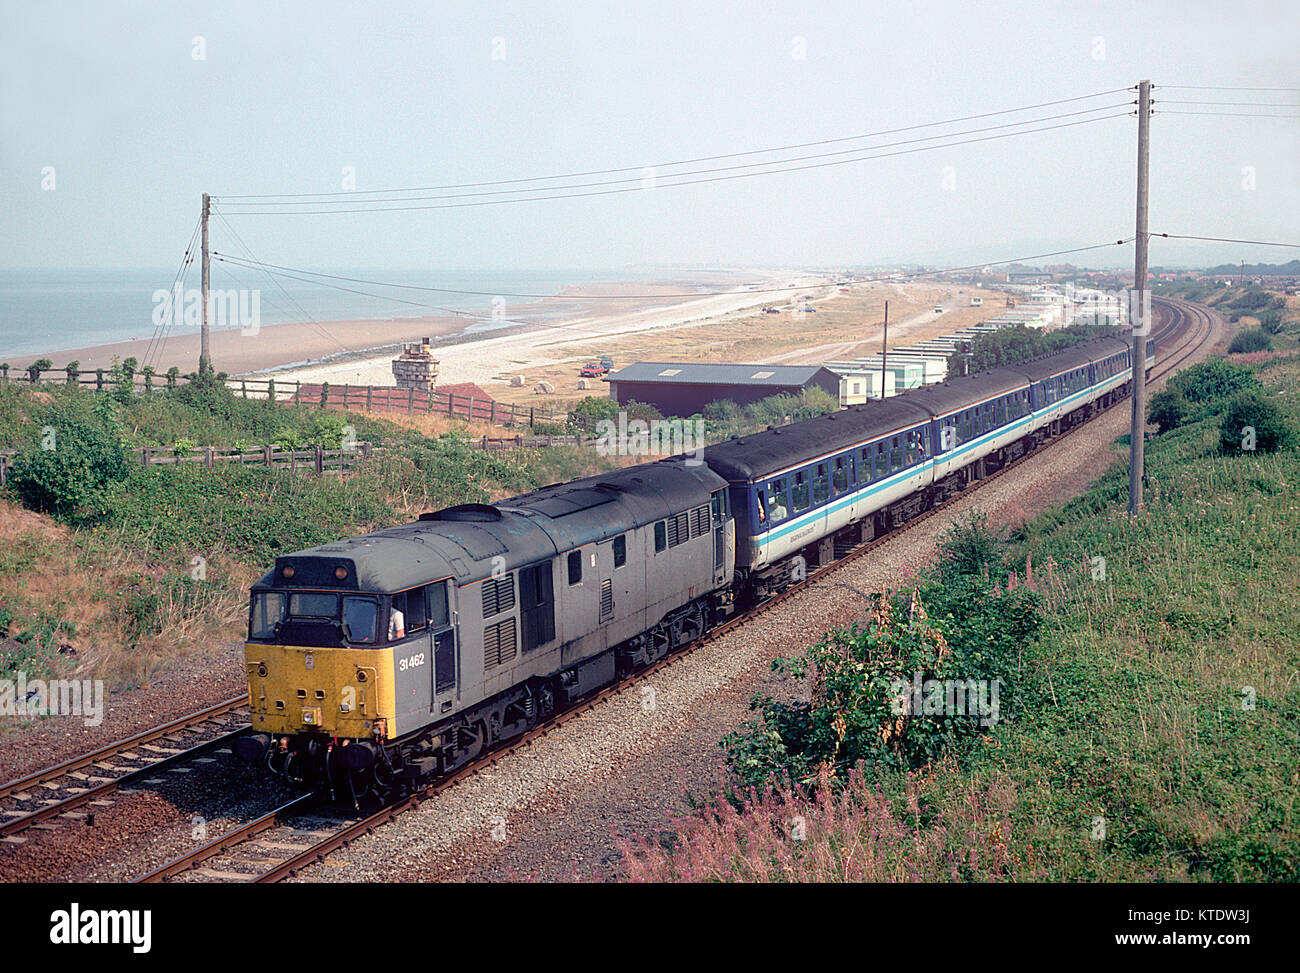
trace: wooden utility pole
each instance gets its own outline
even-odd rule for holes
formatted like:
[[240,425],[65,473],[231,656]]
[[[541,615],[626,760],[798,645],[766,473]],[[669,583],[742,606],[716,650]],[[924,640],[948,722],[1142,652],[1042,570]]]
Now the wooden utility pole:
[[201,294],[202,303],[201,318],[201,337],[199,367],[200,378],[211,367],[209,307],[210,281],[209,219],[210,211],[210,196],[204,192],[202,199],[201,226]]
[[1143,487],[1146,384],[1145,372],[1146,344],[1151,327],[1147,289],[1148,260],[1149,158],[1150,81],[1144,80],[1139,83],[1135,259],[1135,275],[1133,299],[1129,309],[1133,329],[1132,414],[1130,440],[1129,515],[1135,517],[1141,508]]
[[888,331],[888,313],[889,301],[886,300],[884,306],[884,327],[882,339],[882,401],[886,396],[887,335]]

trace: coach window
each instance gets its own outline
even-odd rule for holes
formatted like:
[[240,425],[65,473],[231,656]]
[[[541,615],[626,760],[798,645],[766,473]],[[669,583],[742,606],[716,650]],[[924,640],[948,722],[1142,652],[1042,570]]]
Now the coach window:
[[627,558],[626,535],[620,535],[613,540],[613,547],[614,567],[617,568],[623,567],[626,563]]
[[824,502],[829,498],[830,490],[830,481],[826,463],[821,463],[816,465],[816,474],[813,484],[813,499],[815,503],[820,504]]
[[792,490],[792,506],[795,511],[804,511],[810,506],[810,495],[809,486],[804,471],[794,473],[794,484]]
[[889,472],[885,441],[881,440],[874,445],[874,478],[878,479],[884,477]]
[[850,460],[844,457],[837,457],[835,460],[835,470],[833,480],[833,485],[837,494],[847,491],[849,483],[849,473],[848,464]]
[[894,436],[890,441],[890,458],[889,467],[891,472],[899,470],[904,467],[905,457],[904,448],[902,440],[902,436]]
[[567,557],[567,569],[568,583],[571,587],[582,582],[582,551],[571,551]]
[[786,498],[787,482],[785,478],[778,478],[768,483],[766,487],[766,494],[769,505],[768,512],[771,524],[779,523],[789,516],[788,502]]
[[860,460],[858,466],[859,483],[864,484],[869,482],[874,479],[872,460],[874,449],[872,446],[864,446],[860,451]]
[[666,521],[659,521],[654,526],[655,553],[663,552],[667,546]]

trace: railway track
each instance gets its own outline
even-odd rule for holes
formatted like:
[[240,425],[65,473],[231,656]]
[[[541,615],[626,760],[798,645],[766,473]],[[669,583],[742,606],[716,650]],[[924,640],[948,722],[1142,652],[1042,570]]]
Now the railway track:
[[247,695],[229,699],[185,716],[119,740],[98,749],[0,785],[0,842],[14,844],[27,840],[19,834],[31,828],[46,830],[70,823],[93,824],[96,811],[113,804],[113,794],[129,786],[154,783],[154,775],[171,772],[189,762],[208,759],[207,755],[223,748],[249,728],[242,716],[247,710]]
[[[807,578],[741,616],[730,619],[701,638],[677,650],[670,655],[577,703],[551,720],[450,775],[368,815],[347,821],[323,814],[324,801],[314,794],[297,798],[137,878],[136,882],[159,882],[190,878],[271,883],[288,878],[412,809],[533,744],[559,728],[741,626],[764,616],[780,603],[815,584],[851,562],[921,524],[970,492],[966,490],[946,502],[922,513],[884,535],[850,550],[834,561],[809,573]],[[1152,336],[1157,344],[1157,364],[1152,370],[1151,381],[1169,374],[1202,348],[1213,332],[1211,314],[1187,302],[1159,299],[1154,302],[1164,320]],[[973,489],[1006,474],[1042,450],[1034,450],[984,477]],[[1045,444],[1046,449],[1088,425],[1083,422]],[[1129,401],[1123,398],[1097,416]],[[268,860],[266,852],[280,855],[279,860]]]

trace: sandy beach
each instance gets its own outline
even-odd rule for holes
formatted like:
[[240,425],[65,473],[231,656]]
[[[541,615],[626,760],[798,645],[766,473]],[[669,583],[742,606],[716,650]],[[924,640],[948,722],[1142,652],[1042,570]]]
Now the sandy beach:
[[[441,346],[434,352],[440,363],[438,384],[501,384],[504,375],[537,373],[561,364],[580,363],[598,352],[585,350],[586,345],[626,335],[715,324],[726,316],[770,304],[784,305],[803,293],[824,296],[834,289],[827,278],[804,274],[767,279],[754,288],[741,288],[699,297],[660,296],[665,293],[681,295],[681,288],[668,285],[652,287],[642,284],[610,285],[569,289],[563,296],[581,306],[578,313],[551,322],[539,323]],[[287,369],[285,376],[303,382],[392,385],[391,353]]]
[[[471,315],[430,315],[394,318],[270,324],[246,332],[214,328],[210,338],[213,366],[233,376],[280,370],[298,380],[392,385],[390,362],[399,345],[426,337],[473,346],[472,355],[454,351],[455,344],[438,351],[444,363],[440,382],[478,381],[501,371],[511,359],[511,351],[587,335],[612,334],[671,326],[785,298],[791,286],[814,283],[808,276],[782,277],[763,284],[759,290],[733,286],[734,277],[703,279],[693,276],[690,280],[588,284],[564,288],[554,297],[503,306],[500,321]],[[111,367],[114,361],[132,357],[162,373],[175,364],[184,373],[195,369],[199,356],[200,338],[194,331],[169,336],[159,344],[145,338],[12,357],[8,362],[17,370],[42,357],[49,358],[56,369],[77,360],[82,371]],[[731,292],[699,298],[681,296],[702,289]],[[465,358],[495,362],[495,367],[461,363]],[[785,288],[785,293],[762,293],[762,287]]]

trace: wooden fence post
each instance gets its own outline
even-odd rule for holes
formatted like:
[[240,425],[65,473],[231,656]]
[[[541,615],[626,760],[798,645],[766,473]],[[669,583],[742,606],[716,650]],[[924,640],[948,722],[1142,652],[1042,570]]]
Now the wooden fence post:
[[211,469],[213,465],[214,449],[211,445],[204,447],[204,462],[205,468]]
[[367,384],[366,391],[365,408],[367,412],[372,411],[372,397],[373,387]]
[[268,467],[272,467],[272,456],[273,448],[269,443],[263,446],[263,457],[264,465]]
[[318,476],[323,474],[323,447],[319,444],[314,447],[315,455],[314,457],[315,471]]
[[360,444],[362,459],[367,461],[370,457],[371,449],[371,445],[368,441]]
[[151,449],[148,447],[144,447],[141,452],[142,466],[147,467],[151,465]]
[[408,388],[408,399],[407,408],[408,414],[413,414],[414,394],[414,386]]
[[489,417],[489,424],[495,424],[496,414],[496,400],[490,400]]

